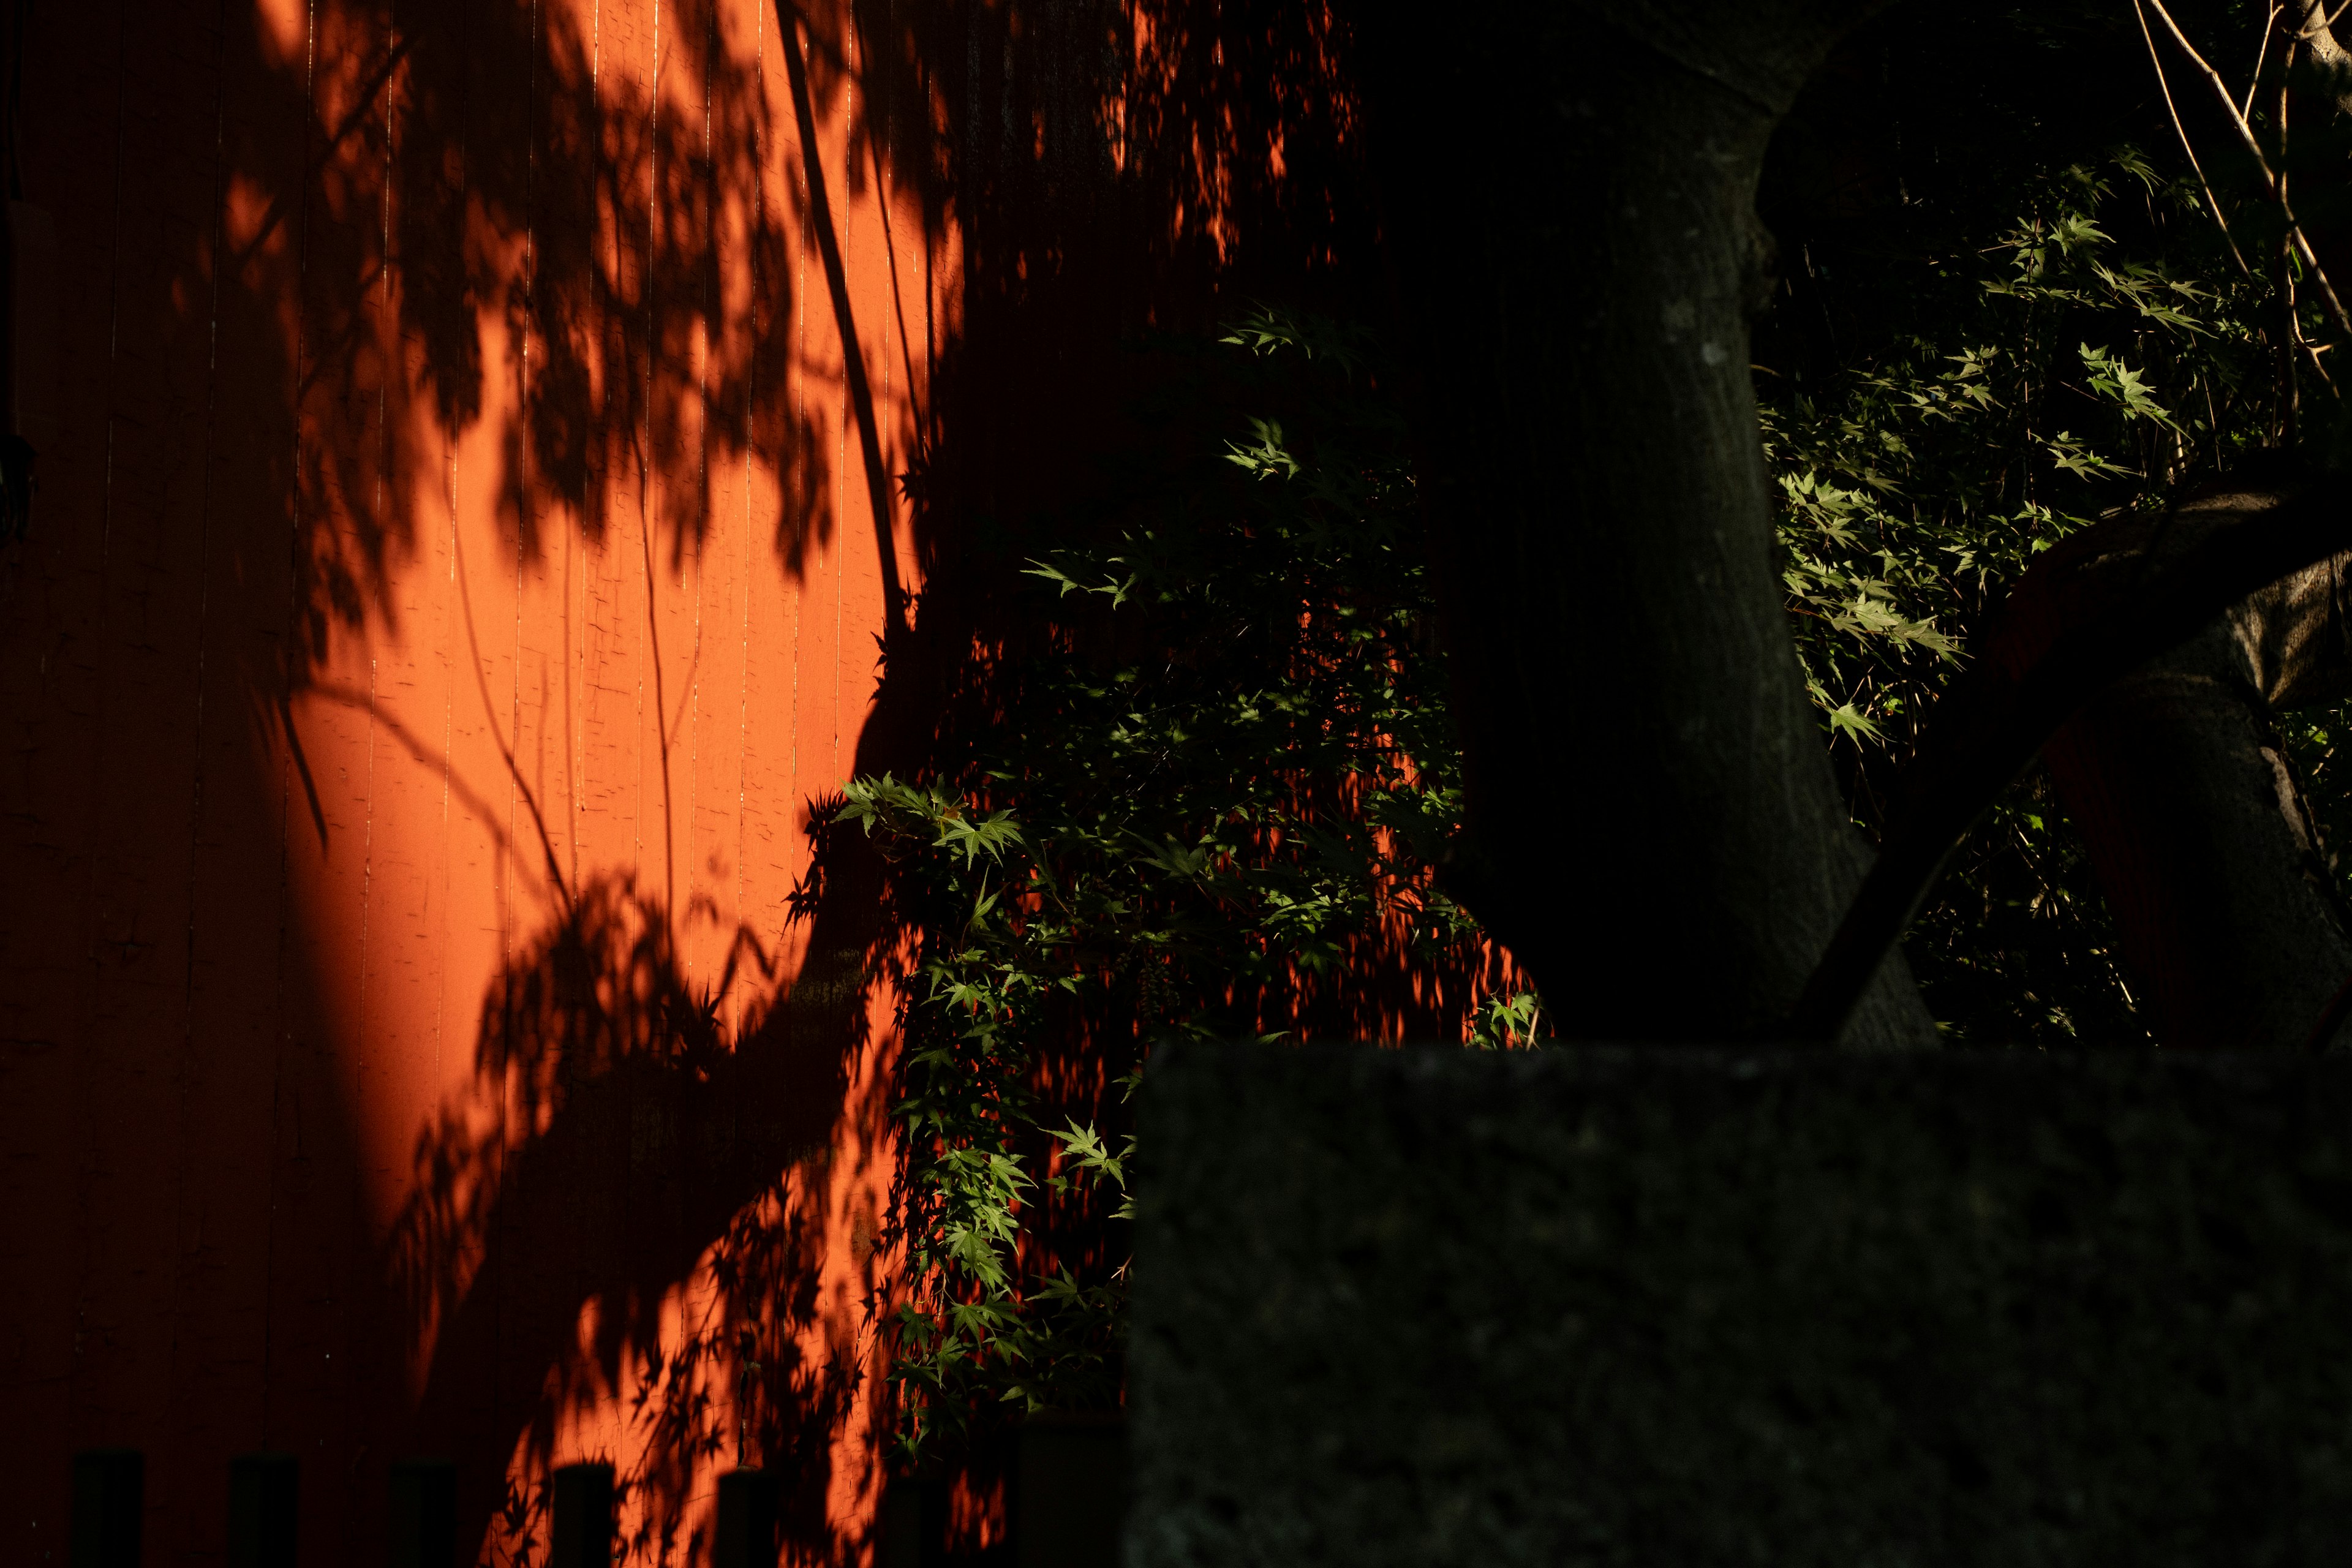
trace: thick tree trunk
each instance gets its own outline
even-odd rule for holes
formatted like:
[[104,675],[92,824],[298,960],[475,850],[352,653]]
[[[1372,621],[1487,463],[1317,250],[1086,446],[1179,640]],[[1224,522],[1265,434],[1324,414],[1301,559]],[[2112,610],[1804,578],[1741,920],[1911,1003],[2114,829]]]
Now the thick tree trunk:
[[2333,34],[2327,16],[2338,7],[2328,0],[2295,0],[2288,17],[2282,18],[2280,25],[2292,31],[2304,55],[2339,113],[2352,113],[2352,57]]
[[[1416,369],[1422,468],[1468,762],[1468,840],[1458,879],[1467,902],[1531,969],[1567,1032],[1590,1039],[1720,1039],[1771,1031],[1797,996],[1870,858],[1836,791],[1785,619],[1748,370],[1748,317],[1769,289],[1769,247],[1752,205],[1766,141],[1800,84],[1862,4],[1652,4],[1494,6],[1435,30],[1426,11],[1372,6],[1361,16],[1370,136],[1404,333]],[[1860,1044],[1923,1045],[1934,1031],[1898,958],[1889,961],[1846,1037]]]

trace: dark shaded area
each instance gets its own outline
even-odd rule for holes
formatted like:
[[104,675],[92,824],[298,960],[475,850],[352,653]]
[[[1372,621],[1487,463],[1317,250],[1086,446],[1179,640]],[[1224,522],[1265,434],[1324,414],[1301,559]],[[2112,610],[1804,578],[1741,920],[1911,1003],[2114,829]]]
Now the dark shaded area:
[[1128,1510],[1129,1452],[1125,1426],[1119,1415],[1106,1413],[1034,1419],[1023,1425],[1018,1436],[1018,1480],[1014,1525],[1022,1568],[1097,1568],[1118,1560],[1118,1545]]
[[[1535,5],[1508,7],[1440,52],[1410,6],[1364,8],[1369,161],[1379,175],[1404,353],[1414,372],[1417,458],[1464,749],[1465,826],[1455,873],[1463,901],[1531,973],[1563,1037],[1615,1040],[1743,1037],[1770,1026],[1796,997],[1868,860],[1822,755],[1777,574],[1748,357],[1748,321],[1767,288],[1769,248],[1751,205],[1773,124],[1862,5],[1633,6],[1592,15]],[[1898,958],[1881,972],[1853,1028],[1855,1042],[1904,1049],[1933,1042],[1933,1027]],[[1575,171],[1573,200],[1528,200],[1529,167]]]
[[[2284,735],[2294,733],[2298,713],[2339,705],[2352,679],[2342,583],[2348,557],[2341,552],[2253,591],[2188,642],[2099,693],[2043,749],[2053,777],[2101,876],[2136,974],[2145,978],[2153,1034],[2166,1047],[2322,1049],[2333,1044],[2352,993],[2341,978],[2352,970],[2351,919]],[[2001,641],[2011,658],[2129,575],[2150,580],[2218,527],[2238,528],[2238,513],[2275,505],[2273,492],[2221,486],[2187,499],[2166,519],[2107,521],[2042,556],[2013,595]],[[2313,488],[2352,512],[2352,498],[2324,479]]]
[[2352,1064],[2269,1055],[1942,1053],[1902,1058],[1797,1052],[1598,1048],[1517,1054],[1185,1046],[1158,1058],[1143,1094],[1153,1173],[1139,1226],[1133,1415],[1138,1499],[1126,1549],[1138,1568],[1332,1560],[1377,1564],[1822,1564],[1889,1560],[1937,1565],[2319,1563],[2352,1549],[2351,1372],[2338,1350],[2352,1285]]
[[[1914,262],[2008,224],[2032,176],[2098,163],[2122,143],[2136,145],[2165,172],[2187,171],[2130,6],[1964,0],[1947,8],[1894,5],[1855,29],[1825,60],[1775,132],[1757,203],[1777,245],[1776,294],[1755,327],[1757,359],[1785,377],[1805,382],[1871,358],[1921,321]],[[2192,2],[2174,11],[2203,37],[2259,42],[2260,12]],[[2202,150],[2223,146],[2219,117],[2175,86]],[[2127,225],[2143,216],[2119,207],[2116,221]]]

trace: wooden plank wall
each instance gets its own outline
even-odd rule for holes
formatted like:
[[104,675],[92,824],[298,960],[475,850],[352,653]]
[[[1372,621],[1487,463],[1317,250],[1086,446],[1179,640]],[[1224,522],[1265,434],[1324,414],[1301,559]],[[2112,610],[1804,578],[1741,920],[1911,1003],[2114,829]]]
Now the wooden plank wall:
[[[0,564],[1,1020],[7,1166],[0,1316],[0,1559],[64,1562],[68,1452],[119,1444],[148,1454],[147,1563],[220,1560],[230,1456],[271,1448],[300,1458],[304,1562],[380,1562],[386,1464],[412,1453],[457,1457],[467,1526],[503,1562],[537,1536],[549,1467],[605,1457],[631,1488],[624,1527],[645,1561],[682,1561],[709,1523],[717,1470],[740,1458],[785,1468],[795,1542],[811,1560],[856,1552],[878,1497],[864,1304],[891,1157],[879,1113],[889,998],[856,984],[868,921],[790,918],[810,865],[809,809],[856,768],[890,580],[921,586],[909,518],[869,477],[905,469],[960,270],[954,226],[893,180],[846,5],[817,5],[785,36],[770,0],[280,0],[126,4],[35,7],[27,38],[25,193],[56,215],[65,256],[63,438],[43,457],[36,531]],[[843,308],[860,339],[879,451],[866,450],[845,370]],[[745,1131],[734,1111],[753,1092],[791,1102],[783,1131]],[[830,222],[844,287],[830,289],[820,221]]]
[[0,1562],[65,1562],[69,1454],[115,1445],[147,1454],[146,1563],[220,1562],[231,1457],[267,1449],[299,1458],[303,1563],[383,1562],[387,1466],[413,1455],[457,1460],[462,1536],[487,1562],[540,1561],[551,1468],[601,1458],[618,1468],[631,1563],[706,1562],[717,1473],[740,1459],[780,1471],[792,1562],[869,1561],[881,1476],[867,1306],[893,1157],[886,1119],[892,945],[869,864],[812,844],[813,806],[855,771],[906,764],[971,672],[977,537],[1068,494],[1118,400],[1120,333],[1208,327],[1253,297],[1291,298],[1363,236],[1328,11],[1272,0],[104,0],[29,4],[20,177],[61,236],[59,439],[42,454],[33,531],[0,559]]

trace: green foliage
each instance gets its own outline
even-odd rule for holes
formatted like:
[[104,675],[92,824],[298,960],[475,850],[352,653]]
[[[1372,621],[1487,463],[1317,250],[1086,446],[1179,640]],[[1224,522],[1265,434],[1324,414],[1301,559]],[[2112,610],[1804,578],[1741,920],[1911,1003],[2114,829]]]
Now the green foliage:
[[2159,184],[2142,158],[2126,148],[2102,171],[2070,168],[2021,195],[2027,210],[1987,245],[1919,259],[1916,329],[1803,390],[1768,374],[1759,398],[1767,456],[1780,494],[1784,570],[1809,684],[1835,737],[1856,748],[1907,750],[1919,717],[1961,660],[1962,637],[2040,551],[2095,519],[2163,504],[2175,483],[2203,459],[2217,467],[2260,441],[2268,353],[2253,319],[2263,301],[2242,279],[2217,284],[2126,254],[2095,221],[2126,180],[2129,196],[2196,222],[2195,190]]
[[[839,813],[884,851],[892,900],[919,949],[902,999],[904,1171],[892,1225],[906,1284],[889,1319],[902,1442],[916,1452],[957,1440],[1000,1411],[1113,1403],[1118,1396],[1134,1142],[1123,1103],[1153,1042],[1178,1036],[1447,1035],[1488,1048],[1541,1038],[1544,1012],[1432,878],[1461,808],[1400,425],[1366,340],[1328,325],[1261,311],[1219,350],[1255,376],[1186,403],[1214,432],[1017,568],[1027,592],[1013,618],[1051,628],[1042,642],[994,644],[980,679],[988,721],[955,764],[916,780],[857,779]],[[2304,394],[2303,443],[2342,443],[2343,419],[2315,385],[2278,382],[2271,287],[2237,270],[2155,112],[2128,15],[2074,2],[1889,15],[1798,109],[1766,187],[1788,281],[1758,332],[1759,397],[1790,608],[1806,678],[1858,822],[1875,829],[1927,710],[1966,660],[1992,608],[2041,550],[2095,521],[2151,507],[2276,445],[2291,427],[2282,391]],[[2022,779],[1967,842],[1906,949],[1937,1015],[1955,1040],[2021,1045],[2144,1040],[2102,903],[2043,777]],[[2347,721],[2328,713],[2288,738],[2324,787]],[[1996,68],[1954,67],[1955,32]]]
[[886,855],[896,906],[920,938],[918,972],[903,990],[900,1123],[908,1151],[891,1239],[904,1248],[906,1292],[891,1321],[903,1442],[915,1450],[961,1435],[993,1410],[1112,1404],[1118,1395],[1131,1139],[1121,1103],[1152,1043],[1182,1035],[1263,1038],[1445,1032],[1480,1046],[1525,1045],[1539,1031],[1540,1012],[1431,873],[1459,819],[1458,747],[1447,725],[1402,433],[1363,342],[1329,325],[1260,311],[1224,340],[1275,416],[1210,404],[1222,433],[1139,493],[1101,536],[1028,561],[1022,618],[1054,628],[1043,646],[1016,650],[988,673],[995,712],[960,772],[916,783],[870,776],[851,783],[837,820],[867,832]]
[[2352,843],[2352,752],[2345,744],[2352,736],[2352,702],[2281,715],[2279,729],[2289,762],[2302,785],[2326,864],[2336,876],[2339,891],[2352,893],[2342,847]]
[[[2074,528],[2235,474],[2342,468],[2352,452],[2352,420],[2313,353],[2275,354],[2288,315],[2275,284],[2293,281],[2302,339],[2331,342],[2305,269],[2284,257],[2278,212],[2245,154],[2176,58],[2172,85],[2236,244],[2216,226],[2158,88],[2134,9],[2096,0],[1966,0],[1955,8],[1892,8],[1848,41],[1776,137],[1761,205],[1780,241],[1784,283],[1758,329],[1759,392],[1771,436],[1799,633],[1825,731],[1858,822],[1877,829],[1927,703],[1966,659],[1993,605],[2037,552]],[[2147,1039],[2082,850],[2038,769],[2019,782],[1963,845],[1906,945],[1910,963],[1951,1038],[1991,1044],[2130,1044]],[[2269,157],[2293,173],[2297,213],[2323,235],[2340,232],[2352,203],[2340,176],[2352,127],[2306,79],[2289,129],[2274,120],[2284,48],[2263,37],[2277,12],[2240,0],[2179,0],[2169,8],[2248,103]],[[2352,721],[2340,710],[2288,716],[2280,726],[2327,844],[2352,825],[2352,794],[2337,744]]]
[[[2041,550],[2095,520],[2161,506],[2191,477],[2226,468],[2268,441],[2276,390],[2262,324],[2267,292],[2221,260],[2194,185],[2160,178],[2143,156],[2125,147],[2095,166],[2066,166],[2015,191],[2016,216],[1988,237],[1967,236],[1906,258],[1912,305],[1906,328],[1803,386],[1760,365],[1759,395],[1768,460],[1780,493],[1784,573],[1808,682],[1864,824],[1875,827],[1922,720],[2000,599]],[[1960,1037],[2014,1042],[2145,1038],[2082,855],[2037,773],[2011,794],[1972,837],[1907,947],[1937,1015]]]

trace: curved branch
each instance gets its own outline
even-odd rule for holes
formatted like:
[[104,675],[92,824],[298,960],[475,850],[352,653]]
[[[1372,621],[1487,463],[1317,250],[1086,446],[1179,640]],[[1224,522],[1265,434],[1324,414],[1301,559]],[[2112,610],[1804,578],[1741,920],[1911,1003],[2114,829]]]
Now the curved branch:
[[1958,839],[2066,721],[2094,695],[2137,667],[2187,640],[2236,603],[2266,585],[2352,546],[2352,485],[2336,482],[2222,523],[2163,561],[2145,558],[2098,584],[2081,616],[2038,655],[2023,644],[2014,606],[1981,659],[1932,710],[1877,863],[1853,900],[1787,1022],[1798,1040],[1823,1043],[1836,1040],[1874,976],[1926,897]]

